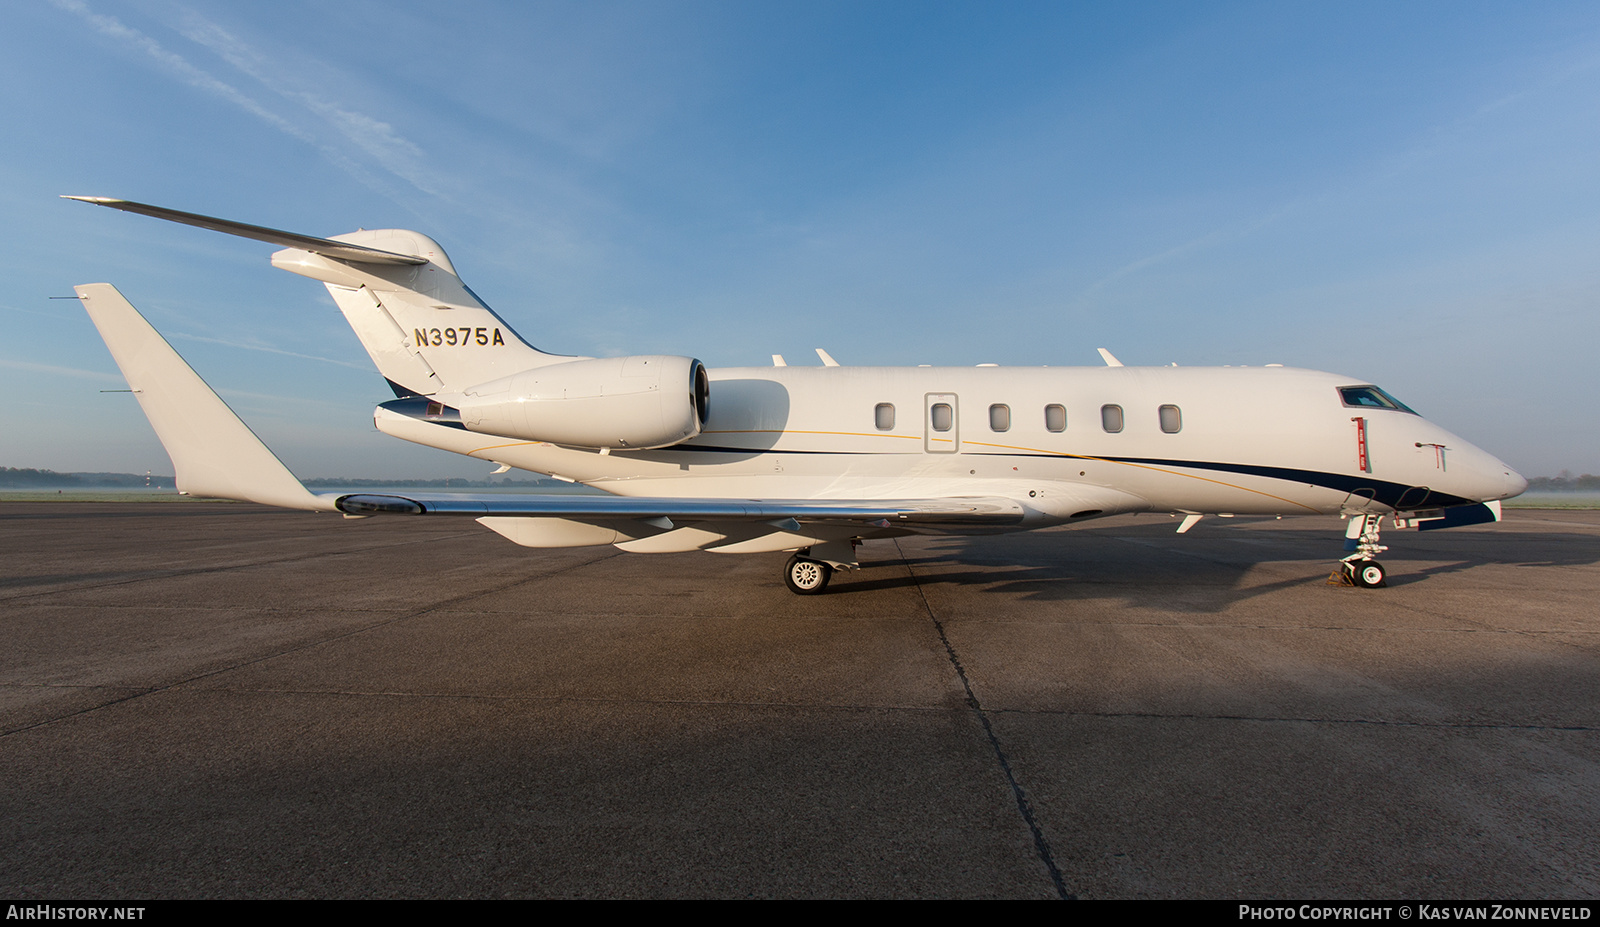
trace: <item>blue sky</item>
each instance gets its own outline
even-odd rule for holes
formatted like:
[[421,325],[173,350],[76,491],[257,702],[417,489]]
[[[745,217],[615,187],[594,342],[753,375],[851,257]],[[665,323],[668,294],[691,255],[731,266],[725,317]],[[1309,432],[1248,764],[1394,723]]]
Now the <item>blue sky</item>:
[[8,5],[0,59],[0,206],[5,212],[0,466],[170,472],[170,464],[127,394],[103,345],[70,294],[73,283],[114,282],[301,476],[482,476],[487,465],[395,441],[372,430],[370,408],[390,395],[320,285],[269,267],[270,246],[56,199],[58,193],[114,196],[322,236],[376,226],[413,228],[439,239],[471,286],[536,346],[569,354],[682,353],[718,366],[813,362],[817,345],[847,364],[1097,364],[1100,345],[1130,364],[1292,364],[1368,380],[1530,475],[1600,471],[1600,5],[1581,3],[462,3],[450,4],[42,0]]

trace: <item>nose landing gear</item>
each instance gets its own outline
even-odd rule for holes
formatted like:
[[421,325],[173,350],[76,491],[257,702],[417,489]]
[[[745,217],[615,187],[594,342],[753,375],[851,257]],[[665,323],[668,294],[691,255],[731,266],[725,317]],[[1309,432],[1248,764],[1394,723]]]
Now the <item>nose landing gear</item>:
[[1350,574],[1354,585],[1366,588],[1386,587],[1385,572],[1383,567],[1376,559],[1352,564],[1346,564],[1345,568]]
[[1377,554],[1389,549],[1379,543],[1382,517],[1378,515],[1365,514],[1351,516],[1350,526],[1347,530],[1347,549],[1353,549],[1353,553],[1341,560],[1339,566],[1330,576],[1328,581],[1329,585],[1352,585],[1364,588],[1378,588],[1386,586],[1385,569],[1375,558]]

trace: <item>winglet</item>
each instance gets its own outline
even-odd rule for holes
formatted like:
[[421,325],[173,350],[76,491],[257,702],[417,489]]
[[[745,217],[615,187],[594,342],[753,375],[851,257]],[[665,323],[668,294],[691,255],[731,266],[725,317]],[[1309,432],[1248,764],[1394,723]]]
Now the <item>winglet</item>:
[[1121,367],[1125,366],[1105,348],[1097,348],[1098,352],[1108,367]]
[[175,466],[178,489],[187,494],[240,500],[297,509],[335,512],[333,501],[312,495],[259,439],[113,286],[102,283],[74,287]]

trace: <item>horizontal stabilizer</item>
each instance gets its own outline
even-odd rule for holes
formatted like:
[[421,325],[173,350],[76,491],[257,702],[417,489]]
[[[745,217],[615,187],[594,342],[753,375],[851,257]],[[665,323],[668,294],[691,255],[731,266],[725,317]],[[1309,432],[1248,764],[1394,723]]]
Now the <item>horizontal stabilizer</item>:
[[364,246],[335,241],[223,219],[199,215],[166,208],[107,197],[63,196],[65,198],[135,213],[318,254],[345,261],[361,263],[420,265],[428,263],[427,258],[390,252]]
[[180,491],[193,495],[241,500],[298,509],[335,511],[332,499],[313,496],[113,286],[102,283],[74,287],[172,461]]

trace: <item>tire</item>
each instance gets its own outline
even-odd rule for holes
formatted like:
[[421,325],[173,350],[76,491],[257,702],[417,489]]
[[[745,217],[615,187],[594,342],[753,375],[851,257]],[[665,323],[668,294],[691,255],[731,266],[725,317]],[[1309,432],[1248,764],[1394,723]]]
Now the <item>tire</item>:
[[827,587],[833,571],[829,565],[819,561],[804,559],[797,555],[791,557],[784,570],[784,578],[789,589],[796,594],[805,595],[821,594]]
[[1359,561],[1353,565],[1352,578],[1357,586],[1365,588],[1378,588],[1386,586],[1385,573],[1384,568],[1376,560],[1370,561]]

